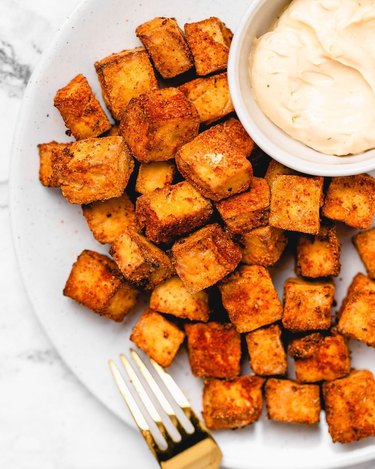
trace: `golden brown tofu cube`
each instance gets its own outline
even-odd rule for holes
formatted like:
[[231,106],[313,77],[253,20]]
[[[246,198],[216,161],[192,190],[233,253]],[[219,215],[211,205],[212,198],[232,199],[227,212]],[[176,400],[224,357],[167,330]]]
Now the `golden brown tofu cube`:
[[59,187],[58,175],[56,173],[55,166],[54,162],[60,158],[64,158],[64,153],[68,150],[72,143],[58,143],[53,141],[51,142],[38,145],[39,157],[39,179],[42,185],[49,187]]
[[100,315],[104,316],[117,322],[121,322],[127,314],[136,304],[138,294],[137,290],[126,283],[121,273],[114,262],[106,256],[89,250],[84,250],[78,257],[73,266],[63,292],[65,296],[69,297]]
[[204,291],[193,294],[189,293],[180,278],[176,276],[163,282],[156,286],[151,295],[150,302],[150,307],[159,312],[182,318],[196,321],[207,322],[209,318],[208,294]]
[[326,418],[330,434],[332,438],[333,442],[350,443],[365,438],[375,436],[375,379],[373,374],[367,370],[353,370],[347,377],[328,382],[323,384],[323,395],[325,402]]
[[199,115],[194,105],[187,99],[183,93],[176,88],[166,88],[145,93],[131,100],[127,107],[120,124],[120,133],[125,139],[131,150],[134,157],[142,163],[148,163],[152,161],[164,161],[174,158],[175,154],[182,146],[196,137],[199,129]]
[[227,65],[230,45],[233,35],[232,33],[219,18],[213,17],[194,23],[188,23],[184,26],[186,38],[193,55],[197,74],[201,76],[226,69]]
[[59,111],[67,127],[76,140],[85,139],[98,136],[110,129],[111,125],[99,102],[96,98],[86,78],[80,73],[64,87],[57,91],[54,100],[54,105]]
[[375,347],[375,282],[359,272],[354,278],[348,290],[347,295],[342,304],[339,316],[338,328],[339,332],[346,336],[363,342],[370,346]]
[[193,58],[184,36],[175,19],[173,18],[157,17],[141,25],[136,28],[136,34],[147,50],[154,64],[156,69],[164,79],[172,78],[189,70],[193,67]]
[[266,383],[265,388],[265,394],[267,413],[269,419],[280,422],[302,424],[315,424],[319,423],[321,406],[320,401],[320,393],[319,386],[314,384],[299,384],[290,380],[270,378]]
[[370,278],[375,279],[375,228],[364,232],[357,233],[353,238],[353,242],[358,251],[361,258],[364,264],[368,274]]
[[174,324],[166,319],[160,314],[148,308],[141,316],[131,333],[130,340],[132,341],[151,358],[157,362],[161,367],[167,367],[171,364],[184,340],[185,334]]
[[273,265],[279,260],[286,247],[288,240],[283,230],[269,226],[261,227],[244,234],[241,238],[243,259],[242,257],[242,262],[250,265],[254,264],[266,267]]
[[375,211],[375,179],[367,174],[361,174],[359,175],[333,178],[329,186],[322,212],[324,216],[331,219],[343,222],[349,226],[360,229],[366,229],[370,228]]
[[258,420],[261,414],[263,404],[262,387],[265,379],[255,376],[243,376],[230,380],[206,379],[204,383],[203,396],[203,416],[205,423],[208,428],[213,430],[224,429],[233,429],[243,427],[251,424]]
[[231,100],[228,83],[227,73],[225,72],[216,75],[204,78],[199,78],[186,83],[179,87],[179,88],[192,103],[194,104],[198,111],[200,118],[200,123],[209,124],[224,117],[228,114],[234,111],[233,104]]
[[82,206],[83,213],[88,225],[96,240],[103,244],[108,243],[112,243],[116,239],[129,227],[136,227],[137,223],[133,204],[126,194],[122,195],[122,196],[104,201],[94,202],[90,204]]
[[214,322],[206,323],[185,324],[190,365],[193,373],[196,377],[235,378],[240,374],[241,344],[240,336],[232,324],[222,324]]
[[115,119],[119,121],[131,99],[158,88],[158,84],[154,72],[153,68],[146,50],[142,46],[131,50],[125,50],[121,52],[113,54],[99,61],[95,62],[95,67],[101,87],[104,101]]
[[241,254],[240,249],[223,230],[218,224],[212,224],[204,227],[187,237],[176,242],[172,248],[172,259],[177,273],[190,293],[196,293],[213,285],[230,273],[236,268],[241,259]]
[[319,233],[315,236],[309,235],[301,236],[298,241],[297,248],[297,255],[296,270],[298,274],[304,277],[317,278],[321,277],[336,276],[339,274],[341,266],[340,259],[341,245],[334,225],[321,226]]
[[59,182],[63,194],[71,204],[88,204],[95,201],[111,199],[122,195],[126,187],[134,167],[134,162],[130,155],[123,138],[116,136],[96,138],[78,141],[72,144],[68,152],[64,152],[64,158],[54,163],[57,169]]
[[312,382],[327,381],[336,379],[346,375],[350,372],[350,354],[348,346],[343,336],[334,332],[332,336],[324,336],[319,333],[314,333],[302,338],[296,339],[291,342],[288,348],[288,354],[295,359],[295,369],[297,382]]
[[107,133],[106,136],[119,136],[119,127],[116,123],[116,125],[112,125],[110,129]]
[[281,329],[279,325],[275,324],[268,327],[256,330],[247,334],[246,337],[247,346],[250,358],[250,365],[254,373],[262,376],[279,375],[285,375],[287,371],[287,359],[283,344],[281,340]]
[[271,159],[271,160],[267,168],[267,170],[265,176],[264,176],[270,187],[271,188],[274,181],[278,176],[285,175],[297,175],[298,173],[294,170],[282,164],[275,160]]
[[224,200],[215,204],[218,211],[221,217],[230,231],[235,234],[242,234],[250,231],[258,227],[268,225],[270,198],[270,190],[267,182],[261,178],[253,178],[251,188],[247,191]]
[[171,184],[172,184],[176,171],[176,165],[171,161],[166,161],[162,162],[154,162],[147,164],[141,164],[138,171],[135,188],[137,192],[143,194],[151,192],[157,189],[161,189]]
[[[246,191],[251,185],[253,173],[251,164],[247,159],[244,151],[242,142],[236,140],[237,135],[234,126],[226,127],[225,124],[218,124],[203,132],[192,141],[184,145],[176,155],[176,163],[180,172],[202,195],[215,201]],[[235,140],[232,138],[234,133]]]
[[272,226],[291,231],[297,231],[310,234],[318,234],[320,227],[320,209],[322,198],[323,182],[323,178],[310,178],[298,176],[287,175],[285,176],[279,176],[273,181],[271,191],[271,203],[269,223]]
[[245,129],[241,123],[237,118],[231,118],[222,123],[222,128],[218,127],[220,131],[225,133],[231,143],[232,147],[236,147],[241,153],[241,154],[247,158],[251,157],[253,151],[256,147],[254,142]]
[[110,253],[116,262],[124,276],[130,283],[148,290],[152,290],[156,285],[172,276],[174,272],[173,267],[169,258],[163,251],[149,241],[135,230],[130,227],[112,243]]
[[334,298],[335,288],[333,282],[329,281],[325,282],[309,282],[296,278],[290,278],[285,282],[284,291],[284,308],[282,322],[285,328],[295,332],[299,331],[320,330],[329,329],[331,325],[331,311]]
[[282,315],[282,307],[270,275],[267,269],[261,266],[253,265],[249,266],[242,266],[235,272],[223,281],[219,286],[222,298],[223,304],[229,315],[230,320],[235,326],[239,333],[250,332],[261,327],[272,323],[281,319]]
[[143,195],[138,198],[136,202],[136,213],[138,222],[140,227],[145,229],[146,235],[149,240],[158,243],[168,243],[180,236],[190,232],[206,223],[212,215],[213,209],[210,201],[206,199],[192,186],[187,181],[183,181],[177,184],[168,186]]

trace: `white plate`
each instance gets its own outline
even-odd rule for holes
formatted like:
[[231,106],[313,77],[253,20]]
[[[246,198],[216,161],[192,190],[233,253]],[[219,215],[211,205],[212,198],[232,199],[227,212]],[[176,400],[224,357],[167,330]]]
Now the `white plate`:
[[[139,0],[88,0],[81,5],[62,29],[33,76],[27,90],[14,144],[11,186],[11,210],[14,240],[25,285],[34,309],[50,338],[63,358],[83,383],[95,396],[124,421],[134,426],[113,384],[107,366],[107,359],[129,349],[128,336],[136,315],[119,325],[97,316],[62,295],[62,290],[74,260],[85,247],[106,252],[92,237],[81,214],[80,207],[67,204],[58,191],[44,188],[38,183],[38,160],[36,144],[54,139],[64,141],[65,127],[59,114],[53,107],[53,97],[57,89],[64,85],[76,74],[83,72],[99,97],[100,91],[93,64],[97,60],[110,54],[139,44],[133,32],[137,25],[155,16],[175,16],[181,24],[215,15],[222,18],[234,30],[248,4],[248,0],[237,0],[229,5],[227,0],[183,0],[176,1],[154,0],[143,3]],[[216,432],[215,435],[224,453],[224,465],[231,468],[331,468],[375,458],[374,438],[346,446],[332,444],[322,415],[322,424],[313,428],[273,423],[264,419],[245,430]],[[344,240],[343,266],[341,277],[336,281],[337,291],[336,297],[339,304],[348,285],[356,271],[363,271],[363,267],[350,242],[351,230],[341,227],[340,233]],[[201,405],[201,381],[191,376],[184,351],[170,369],[198,411]],[[374,368],[374,350],[353,342],[353,366]],[[273,274],[280,294],[283,280],[293,273],[293,259],[285,260]]]

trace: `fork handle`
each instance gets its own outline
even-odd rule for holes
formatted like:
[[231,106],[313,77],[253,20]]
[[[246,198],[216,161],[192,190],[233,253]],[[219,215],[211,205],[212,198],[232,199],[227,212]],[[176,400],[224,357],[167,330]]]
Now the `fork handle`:
[[160,462],[160,467],[163,469],[219,469],[222,458],[222,454],[216,443],[210,438],[206,438],[206,439],[172,458],[165,462]]

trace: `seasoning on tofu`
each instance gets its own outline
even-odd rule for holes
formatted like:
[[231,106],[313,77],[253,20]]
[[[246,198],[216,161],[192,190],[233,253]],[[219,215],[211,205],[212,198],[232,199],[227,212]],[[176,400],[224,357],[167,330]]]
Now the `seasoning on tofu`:
[[190,70],[193,66],[193,58],[190,50],[183,33],[174,18],[157,17],[142,24],[136,28],[136,34],[147,50],[153,62],[155,67],[162,77],[166,79],[174,77]]
[[203,197],[192,185],[185,181],[170,186],[139,196],[136,202],[136,212],[139,225],[142,229],[145,228],[146,235],[148,239],[156,243],[167,243],[198,228],[207,223],[212,214],[213,210],[211,202]]
[[318,282],[308,282],[301,279],[294,278],[290,278],[285,282],[284,291],[284,307],[282,323],[285,328],[294,332],[329,329],[332,321],[331,317],[331,313],[334,297],[335,288],[332,281]]
[[224,280],[219,286],[222,297],[223,304],[229,315],[230,320],[235,326],[239,333],[250,332],[261,327],[272,323],[281,319],[282,315],[282,307],[270,275],[267,269],[261,266],[253,265],[249,266],[242,266],[235,272]]
[[95,67],[102,90],[103,98],[114,119],[120,120],[130,100],[137,97],[142,94],[157,89],[158,85],[151,62],[146,51],[142,46],[137,48],[113,54],[95,63]]
[[222,279],[236,268],[241,259],[241,254],[240,249],[223,230],[218,224],[211,224],[202,228],[185,238],[181,239],[174,244],[172,248],[172,260],[177,273],[190,293],[195,293],[205,289],[213,285]]
[[315,382],[333,380],[349,374],[350,370],[350,354],[348,346],[343,336],[334,331],[331,336],[324,336],[320,333],[314,333],[301,338],[292,340],[288,348],[288,354],[295,359],[295,370],[297,382]]
[[331,219],[343,222],[349,226],[360,229],[369,229],[371,225],[375,212],[375,178],[366,174],[359,175],[333,178],[329,186],[322,211],[323,215]]
[[121,196],[103,201],[95,202],[82,206],[82,211],[88,225],[96,240],[103,244],[113,242],[129,227],[137,228],[137,224],[134,207],[133,203],[128,196],[125,194]]
[[106,256],[89,250],[84,250],[78,257],[72,268],[71,272],[64,288],[64,295],[76,301],[90,309],[96,313],[117,322],[121,322],[129,311],[136,305],[138,295],[138,291],[128,284],[124,279],[114,261]]
[[187,41],[193,55],[196,71],[198,75],[203,76],[208,74],[226,69],[228,60],[230,44],[233,36],[232,32],[225,25],[218,17],[212,17],[198,22],[185,24],[184,28]]
[[375,228],[366,231],[357,233],[353,238],[353,242],[364,264],[367,271],[369,277],[375,280]]
[[372,347],[375,347],[375,282],[361,273],[357,273],[348,289],[347,295],[343,301],[339,314],[338,329],[344,336],[361,341]]
[[233,429],[243,427],[252,424],[260,418],[263,404],[262,387],[265,379],[255,376],[242,376],[231,380],[207,379],[204,382],[203,397],[203,417],[208,428],[213,430],[224,429]]
[[321,407],[320,400],[320,393],[319,386],[314,384],[299,384],[291,380],[271,378],[266,382],[265,389],[265,398],[268,418],[272,420],[286,423],[303,424],[319,424]]
[[161,162],[153,162],[146,164],[140,164],[136,181],[135,190],[141,194],[152,192],[157,189],[161,189],[171,184],[172,184],[176,171],[176,167],[173,161],[163,161]]
[[347,377],[324,383],[323,386],[323,395],[325,403],[326,417],[329,429],[333,442],[348,443],[375,436],[375,379],[373,374],[367,370],[353,370]]
[[54,100],[54,105],[59,111],[63,119],[68,130],[77,140],[97,137],[110,129],[111,125],[106,115],[99,102],[95,96],[86,78],[81,73],[74,78],[64,87],[57,91]]
[[150,308],[159,312],[169,314],[181,318],[204,322],[208,321],[210,311],[208,301],[208,295],[206,291],[201,291],[194,294],[189,293],[181,280],[178,276],[175,276],[157,285],[153,291],[150,298]]
[[185,328],[190,364],[193,374],[198,377],[204,377],[225,378],[229,379],[237,377],[240,373],[241,343],[240,336],[232,324],[224,323],[210,322],[206,323],[185,324]]
[[72,143],[60,143],[53,141],[38,145],[39,157],[39,179],[42,185],[46,187],[59,187],[59,183],[57,171],[55,162],[64,158],[64,152],[66,153],[69,149]]
[[200,122],[198,112],[192,103],[187,99],[183,93],[176,88],[170,87],[149,92],[132,99],[129,103],[121,120],[119,132],[125,139],[134,157],[142,163],[148,163],[154,161],[164,161],[174,158],[175,154],[183,145],[197,137]]
[[160,366],[167,367],[171,364],[184,340],[185,334],[173,323],[169,321],[160,314],[148,308],[141,316],[131,333],[130,340],[132,341],[151,358],[157,362]]
[[246,233],[241,236],[242,252],[242,262],[245,264],[262,266],[267,267],[274,265],[281,257],[285,249],[288,242],[288,239],[285,234],[284,230],[273,227],[269,226],[257,228]]
[[174,270],[170,260],[166,253],[153,244],[146,238],[140,234],[134,229],[130,227],[114,241],[111,246],[110,253],[114,259],[125,278],[131,283],[147,290],[152,290],[156,285],[172,276],[174,272]]

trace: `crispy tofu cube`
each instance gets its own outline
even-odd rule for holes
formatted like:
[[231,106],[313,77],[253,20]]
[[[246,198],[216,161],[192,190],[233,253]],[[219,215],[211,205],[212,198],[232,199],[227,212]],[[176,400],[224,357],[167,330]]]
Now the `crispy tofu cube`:
[[311,178],[289,175],[284,176],[279,176],[273,181],[271,191],[271,202],[269,222],[271,226],[288,230],[311,234],[318,234],[320,229],[320,209],[322,198],[323,182],[323,178],[317,177]]
[[242,266],[219,285],[223,304],[229,315],[230,320],[235,326],[238,332],[242,333],[246,332],[250,332],[261,327],[272,323],[281,319],[282,315],[282,307],[270,275],[267,269],[261,266],[252,265],[250,266]]
[[129,311],[136,305],[138,293],[137,290],[126,283],[121,273],[114,262],[106,256],[89,250],[84,250],[78,257],[73,266],[63,292],[65,296],[69,297],[74,300],[92,310],[99,315],[104,316],[117,322],[121,322]]
[[95,67],[102,90],[103,98],[108,108],[116,121],[120,120],[130,100],[144,93],[157,89],[158,85],[153,68],[146,50],[141,46],[131,50],[125,50],[121,52],[113,54],[99,61],[95,62]]
[[256,148],[254,142],[238,119],[236,118],[231,118],[222,123],[222,128],[218,127],[220,130],[220,132],[224,132],[231,143],[232,147],[236,147],[240,151],[242,155],[248,158],[252,157],[252,151]]
[[93,137],[97,137],[110,129],[111,125],[106,115],[99,102],[96,98],[86,78],[81,73],[74,78],[64,87],[58,90],[54,99],[54,105],[59,111],[69,132],[78,140]]
[[320,282],[309,282],[296,278],[290,278],[285,282],[284,291],[284,308],[282,322],[285,328],[295,332],[299,331],[320,330],[329,329],[331,325],[331,311],[334,298],[335,288],[332,281]]
[[333,442],[348,443],[375,436],[375,379],[373,374],[367,370],[353,370],[347,377],[328,382],[323,384],[323,395],[325,402],[326,418],[330,434],[332,438]]
[[294,170],[282,164],[275,160],[271,159],[267,168],[267,170],[264,177],[268,183],[271,189],[274,181],[278,176],[285,175],[295,175],[299,174]]
[[285,375],[287,371],[287,359],[283,344],[281,340],[281,329],[279,325],[275,324],[268,327],[262,328],[249,333],[246,336],[246,341],[250,359],[250,365],[254,373],[262,376],[279,375]]
[[150,307],[159,312],[169,314],[177,317],[196,321],[207,322],[209,318],[208,295],[204,290],[194,294],[190,294],[179,277],[175,276],[163,282],[156,286],[151,295],[150,302]]
[[335,225],[328,225],[326,226],[321,226],[319,233],[316,236],[308,235],[301,236],[298,241],[297,248],[297,255],[296,270],[298,274],[304,277],[317,278],[321,277],[336,276],[339,274],[341,266],[340,261],[340,256],[341,248],[340,241],[337,235]]
[[131,283],[147,290],[151,290],[161,282],[173,276],[174,270],[169,258],[163,251],[149,241],[135,230],[130,227],[114,241],[111,246],[110,253],[119,267],[125,278]]
[[286,247],[288,240],[283,230],[269,226],[261,227],[244,234],[241,238],[243,256],[242,261],[243,263],[251,265],[251,264],[260,265],[266,267],[274,265],[280,258]]
[[236,140],[237,134],[234,127],[228,127],[223,124],[218,124],[203,132],[192,141],[184,145],[176,155],[176,163],[180,172],[202,195],[215,201],[246,191],[251,185],[253,173],[251,163],[247,160],[242,143],[238,140]]
[[171,364],[184,340],[185,334],[173,323],[164,318],[162,315],[148,308],[141,316],[131,333],[130,340],[132,341],[151,358],[157,362],[161,367],[167,367]]
[[103,244],[108,243],[112,243],[116,239],[129,227],[136,227],[137,223],[133,204],[127,195],[125,194],[122,196],[104,201],[94,202],[90,204],[82,206],[82,211],[88,225],[96,240]]
[[219,202],[215,204],[218,211],[221,217],[230,231],[235,234],[242,234],[248,232],[257,227],[268,225],[270,198],[270,190],[267,182],[261,178],[253,178],[251,188],[247,191]]
[[157,70],[164,79],[172,78],[189,70],[193,67],[193,58],[183,33],[174,18],[157,17],[141,25],[136,28],[136,34],[147,50]]
[[231,324],[222,324],[215,322],[205,323],[185,324],[190,365],[194,376],[201,377],[228,378],[229,379],[237,377],[240,373],[241,345],[240,335]]
[[370,228],[375,211],[375,179],[367,174],[361,174],[359,175],[333,178],[329,186],[322,212],[324,216],[331,219],[343,222],[349,226],[360,229],[366,229]]
[[112,125],[108,132],[107,132],[106,136],[119,136],[119,127],[116,123],[116,125]]
[[297,382],[316,382],[333,380],[349,374],[350,370],[350,354],[348,346],[343,336],[334,332],[332,336],[324,336],[319,333],[314,333],[302,338],[296,339],[291,342],[288,348],[288,354],[295,359],[295,369]]
[[57,176],[54,162],[60,158],[64,158],[64,153],[68,150],[72,143],[58,143],[54,141],[38,145],[39,157],[39,179],[42,185],[49,187],[59,187],[58,174]]
[[206,199],[192,186],[187,181],[183,181],[177,184],[168,186],[143,195],[138,198],[136,202],[136,214],[140,228],[145,228],[147,238],[152,241],[158,243],[167,243],[180,236],[190,232],[206,223],[212,215],[213,209],[211,203]]
[[178,241],[172,246],[172,259],[177,273],[183,282],[187,290],[193,294],[212,286],[231,272],[236,268],[241,259],[241,254],[240,249],[223,230],[218,224],[212,224],[204,227],[189,236]]
[[228,114],[234,111],[233,104],[231,100],[228,83],[227,73],[225,72],[213,76],[195,79],[180,86],[179,88],[192,103],[194,104],[198,111],[200,118],[200,123],[209,124],[224,117]]
[[309,331],[329,329],[331,326],[331,312],[335,291],[335,287],[332,281],[320,282],[307,282],[298,278],[290,278],[285,282],[284,291],[284,309],[282,323],[285,328],[295,332],[302,331]]
[[63,194],[71,204],[88,204],[95,201],[111,199],[122,195],[126,187],[134,167],[134,162],[128,150],[122,137],[113,136],[111,137],[95,138],[79,141],[72,144],[68,153],[64,150],[64,158],[54,162],[58,172],[58,180]]
[[321,406],[320,401],[320,393],[319,386],[314,384],[299,384],[290,380],[270,378],[266,383],[265,388],[265,394],[267,413],[269,419],[280,422],[302,424],[315,424],[319,423]]
[[135,188],[137,192],[143,194],[151,192],[157,189],[161,189],[171,184],[172,184],[176,171],[176,165],[171,161],[166,161],[162,162],[154,162],[147,164],[141,164],[138,171]]
[[208,428],[213,430],[224,429],[233,429],[243,427],[251,424],[258,420],[261,414],[263,405],[262,387],[265,380],[257,376],[242,376],[231,380],[206,379],[204,383],[203,396],[203,416],[205,423]]
[[368,274],[370,278],[375,279],[375,228],[364,232],[357,233],[353,238],[353,242],[358,251],[361,258],[364,264]]
[[340,333],[347,337],[362,341],[371,347],[375,347],[375,282],[359,272],[354,278],[348,290],[347,295],[342,304],[339,316],[338,329]]
[[213,17],[194,23],[188,23],[184,26],[186,38],[193,55],[197,74],[201,76],[226,69],[227,65],[230,45],[233,35],[232,33],[219,18]]
[[198,133],[200,122],[198,112],[193,104],[187,99],[183,93],[176,88],[165,88],[146,93],[132,99],[128,105],[120,123],[120,133],[125,139],[131,150],[134,157],[142,163],[148,163],[152,161],[165,161],[173,158],[178,150],[185,144],[194,139]]

